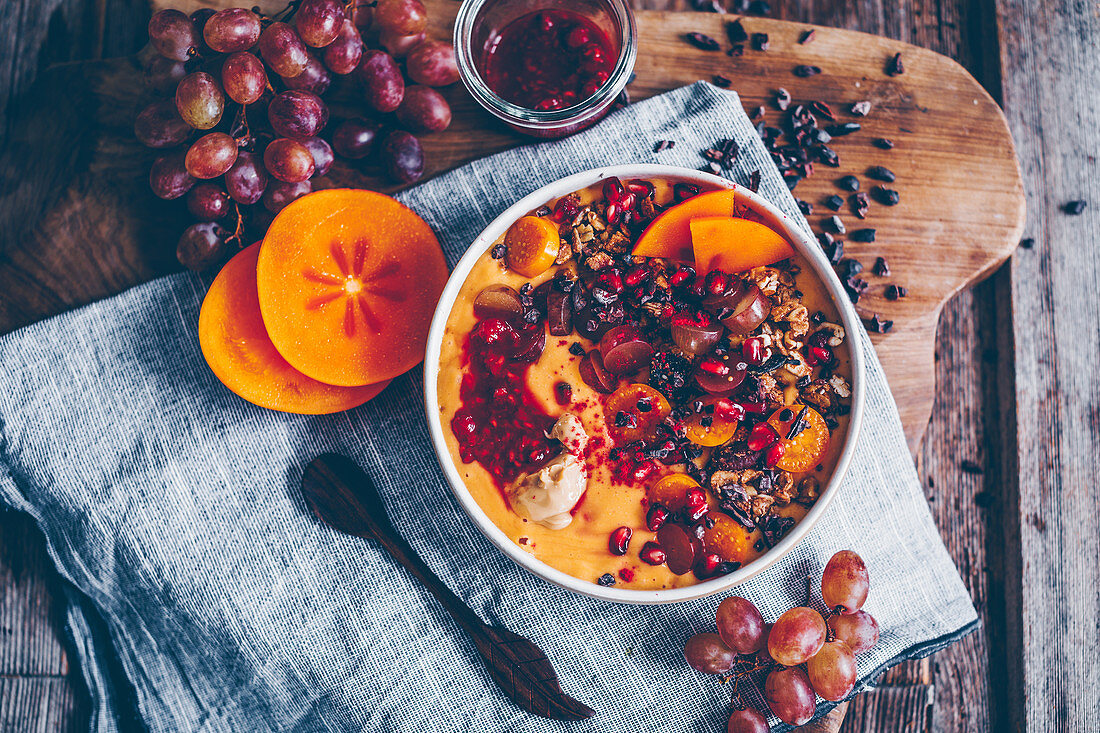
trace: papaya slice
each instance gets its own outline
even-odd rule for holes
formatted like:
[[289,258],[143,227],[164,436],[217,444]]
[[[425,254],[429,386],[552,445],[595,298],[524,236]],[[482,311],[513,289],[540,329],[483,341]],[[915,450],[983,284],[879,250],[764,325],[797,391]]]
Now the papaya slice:
[[389,379],[405,372],[423,360],[430,321],[449,273],[439,243],[428,224],[412,211],[388,196],[366,190],[332,189],[311,193],[291,203],[274,218],[260,248],[256,274],[260,311],[268,333],[276,349],[296,369],[321,382],[341,386],[361,386]]
[[388,381],[360,387],[338,387],[319,382],[294,369],[278,352],[268,336],[261,317],[256,286],[256,264],[261,244],[257,242],[234,256],[223,268],[207,292],[201,308],[198,327],[200,346],[205,359],[216,377],[230,390],[247,401],[264,408],[300,414],[326,414],[350,409],[369,401],[388,385]]
[[716,269],[731,273],[737,273],[776,262],[794,256],[795,252],[789,243],[779,234],[762,223],[746,219],[723,216],[705,216],[691,219],[689,225],[697,272],[701,275]]
[[653,220],[638,239],[632,254],[636,256],[665,258],[689,263],[695,260],[690,224],[691,220],[698,217],[711,216],[733,217],[735,213],[735,191],[730,188],[697,195],[664,211]]

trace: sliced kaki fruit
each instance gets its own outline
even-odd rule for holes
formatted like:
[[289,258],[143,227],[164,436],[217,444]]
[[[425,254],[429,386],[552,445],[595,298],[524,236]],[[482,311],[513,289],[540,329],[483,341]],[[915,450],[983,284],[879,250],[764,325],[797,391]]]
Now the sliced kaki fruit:
[[716,405],[723,399],[717,396],[710,396],[701,399],[704,406],[703,411],[698,413],[693,413],[685,419],[686,437],[695,444],[706,447],[712,447],[724,444],[732,438],[739,425],[739,421],[717,409]]
[[706,216],[693,218],[689,224],[697,272],[702,275],[716,269],[731,273],[735,273],[770,264],[794,256],[795,252],[786,239],[766,225],[747,219],[724,216]]
[[732,217],[735,213],[735,189],[724,189],[697,195],[664,211],[652,221],[638,239],[632,253],[636,256],[665,258],[685,262],[693,262],[695,258],[689,222],[696,217],[713,216]]
[[506,249],[506,262],[509,268],[526,277],[535,277],[553,265],[560,246],[560,238],[557,226],[552,220],[536,216],[525,216],[513,223],[506,232],[504,242]]
[[256,286],[256,264],[261,243],[256,243],[237,254],[222,269],[206,294],[199,316],[198,331],[201,350],[213,373],[228,389],[249,402],[265,408],[300,414],[326,414],[346,410],[365,403],[382,391],[390,381],[358,387],[338,387],[316,381],[293,368],[280,354],[270,340],[261,317]]
[[[808,472],[814,469],[827,449],[830,441],[830,431],[821,415],[810,406],[798,404],[793,404],[779,409],[768,418],[768,423],[774,427],[784,445],[783,454],[776,464],[778,468],[794,473]],[[801,421],[799,429],[792,436],[792,429],[797,421]]]
[[429,225],[412,211],[388,196],[364,190],[332,189],[311,193],[291,203],[275,217],[261,245],[257,266],[257,288],[263,322],[277,350],[295,368],[318,381],[341,386],[355,386],[375,383],[401,374],[423,360],[430,321],[448,275],[441,248]]
[[672,473],[664,476],[646,491],[647,497],[650,504],[660,503],[673,512],[677,511],[684,506],[687,490],[700,488],[699,483],[685,473]]
[[645,384],[632,384],[621,387],[609,396],[605,404],[605,415],[609,432],[614,439],[617,445],[623,445],[649,437],[653,434],[656,428],[671,412],[671,406],[665,397],[655,389]]
[[730,516],[720,512],[710,512],[708,516],[710,526],[705,529],[703,541],[707,552],[715,553],[722,557],[723,561],[746,563],[749,557],[753,543],[752,534]]

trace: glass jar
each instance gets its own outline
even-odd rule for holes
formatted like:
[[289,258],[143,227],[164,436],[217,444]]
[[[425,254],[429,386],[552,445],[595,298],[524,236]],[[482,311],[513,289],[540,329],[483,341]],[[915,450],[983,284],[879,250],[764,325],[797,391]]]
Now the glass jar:
[[[624,0],[463,0],[455,23],[454,40],[457,62],[463,83],[477,102],[490,113],[517,131],[537,137],[550,138],[564,137],[592,125],[608,113],[632,76],[637,54],[637,34],[633,12]],[[490,48],[501,40],[501,31],[516,19],[543,10],[580,14],[606,34],[612,50],[618,49],[618,56],[605,81],[596,92],[574,104],[555,109],[532,109],[502,98],[488,83],[486,72]]]

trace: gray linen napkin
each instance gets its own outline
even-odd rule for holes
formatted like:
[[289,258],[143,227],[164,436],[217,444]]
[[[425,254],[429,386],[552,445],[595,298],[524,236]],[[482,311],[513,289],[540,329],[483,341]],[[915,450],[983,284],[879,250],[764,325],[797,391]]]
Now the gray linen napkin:
[[[0,393],[0,496],[38,521],[60,573],[74,585],[67,622],[94,700],[93,730],[112,731],[124,726],[129,709],[152,731],[615,731],[715,731],[723,728],[729,688],[688,669],[680,653],[689,634],[713,628],[717,598],[657,607],[617,606],[581,597],[536,579],[505,558],[475,530],[452,497],[430,448],[423,411],[420,368],[398,380],[377,399],[349,413],[320,417],[293,416],[256,408],[228,392],[207,370],[197,345],[196,324],[204,287],[198,278],[181,273],[0,338],[6,381]],[[771,619],[804,599],[805,579],[842,547],[858,550],[870,568],[873,587],[866,607],[882,624],[881,642],[858,662],[862,682],[903,658],[925,655],[976,627],[976,613],[930,517],[883,373],[865,334],[860,335],[868,366],[867,410],[861,440],[841,493],[809,537],[784,560],[738,589]],[[789,215],[804,222],[734,93],[699,83],[626,108],[580,136],[500,153],[435,179],[400,196],[436,230],[452,265],[484,226],[514,200],[545,183],[582,169],[632,161],[697,166],[700,150],[731,136],[742,146],[734,177],[743,184],[757,168],[762,174],[761,191]],[[426,592],[373,543],[339,535],[311,518],[297,488],[304,464],[325,450],[349,454],[375,477],[395,524],[435,571],[487,621],[501,623],[541,644],[559,672],[565,689],[600,712],[588,722],[566,725],[528,716],[500,695],[456,627]],[[675,148],[653,153],[655,140],[676,140]]]

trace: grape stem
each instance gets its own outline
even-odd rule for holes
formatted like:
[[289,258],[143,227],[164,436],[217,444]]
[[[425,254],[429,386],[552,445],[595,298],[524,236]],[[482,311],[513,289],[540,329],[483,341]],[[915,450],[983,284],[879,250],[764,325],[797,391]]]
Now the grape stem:
[[231,243],[236,245],[238,249],[243,249],[243,216],[241,212],[239,203],[234,200],[233,204],[236,221],[235,229],[232,235],[226,240],[227,244]]

